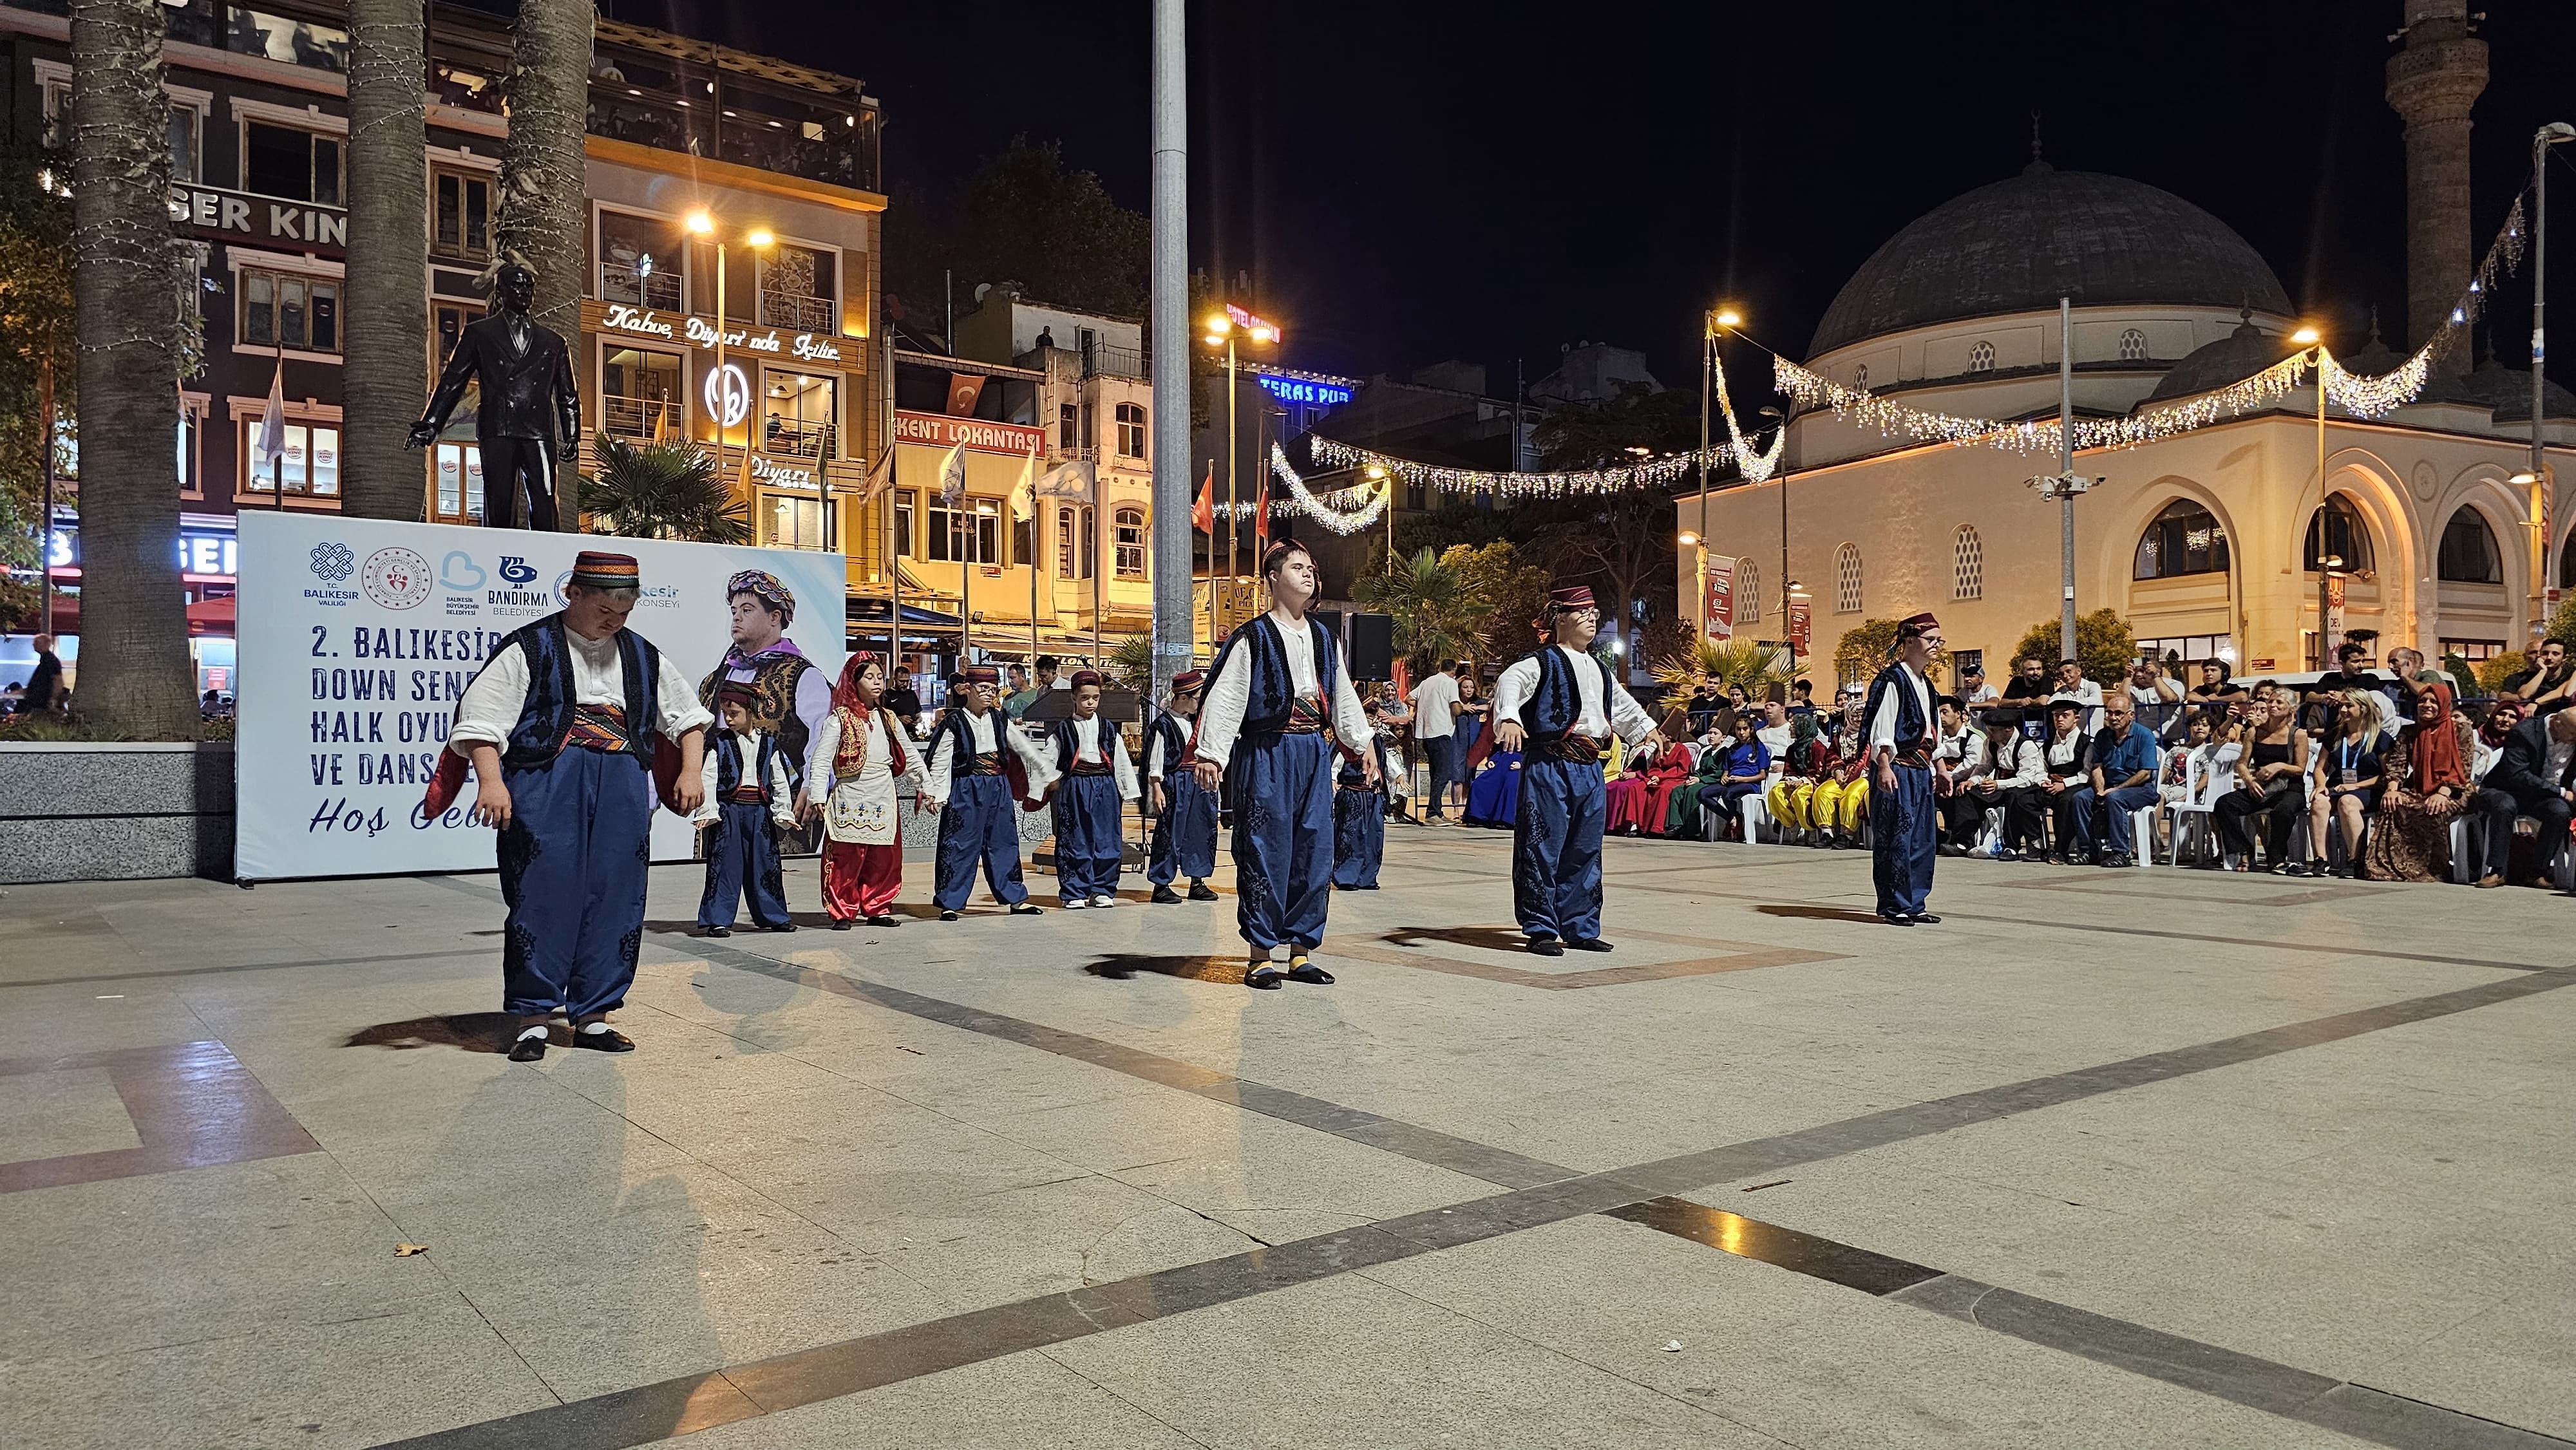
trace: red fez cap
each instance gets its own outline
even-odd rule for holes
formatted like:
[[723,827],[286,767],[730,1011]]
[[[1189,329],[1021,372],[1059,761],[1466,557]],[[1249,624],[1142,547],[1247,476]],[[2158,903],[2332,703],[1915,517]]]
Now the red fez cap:
[[1593,592],[1588,585],[1579,584],[1551,589],[1548,604],[1551,611],[1575,611],[1597,607]]
[[1078,669],[1070,675],[1069,687],[1077,690],[1086,686],[1105,687],[1105,677],[1098,671],[1090,669]]
[[1918,613],[1899,622],[1898,635],[1899,639],[1912,638],[1936,630],[1940,627],[1937,618],[1929,611]]
[[1205,683],[1206,671],[1202,669],[1191,669],[1174,674],[1171,683],[1172,692],[1176,694],[1194,692]]
[[568,583],[591,588],[623,588],[632,589],[640,587],[640,565],[632,555],[584,550],[578,554]]
[[972,685],[993,686],[999,683],[999,673],[993,666],[971,666],[960,671],[960,678],[966,683]]
[[718,705],[729,702],[741,704],[745,709],[756,712],[760,705],[760,696],[750,682],[727,681],[718,685],[714,693],[714,699]]

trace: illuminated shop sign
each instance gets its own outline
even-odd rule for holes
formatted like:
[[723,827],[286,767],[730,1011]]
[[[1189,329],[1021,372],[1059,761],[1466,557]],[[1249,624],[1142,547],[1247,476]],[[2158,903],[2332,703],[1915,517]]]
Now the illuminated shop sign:
[[1265,390],[1282,402],[1323,406],[1340,406],[1352,401],[1354,394],[1350,387],[1335,383],[1303,378],[1264,373],[1257,373],[1256,377]]
[[[702,349],[713,350],[718,344],[718,329],[708,320],[695,316],[667,317],[655,311],[626,304],[612,304],[607,307],[602,325],[615,332],[670,341],[685,341]],[[843,356],[836,344],[821,335],[810,333],[783,335],[774,328],[755,334],[745,327],[724,332],[722,345],[729,350],[793,357],[809,361],[840,362]]]
[[[236,537],[233,533],[183,529],[177,540],[177,561],[182,574],[211,581],[230,582],[236,574]],[[80,566],[78,527],[57,527],[52,531],[48,557],[48,570],[72,569]]]

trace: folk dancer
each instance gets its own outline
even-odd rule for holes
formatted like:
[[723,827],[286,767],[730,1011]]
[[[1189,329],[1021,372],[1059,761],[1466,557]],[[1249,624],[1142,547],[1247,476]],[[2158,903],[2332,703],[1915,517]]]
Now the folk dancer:
[[[1388,754],[1392,739],[1382,721],[1379,703],[1372,699],[1364,707],[1373,729],[1360,739],[1340,742],[1341,760],[1335,779],[1333,888],[1347,890],[1377,890],[1383,855],[1387,807],[1385,788],[1392,776]],[[1373,754],[1380,768],[1373,779],[1365,768],[1365,761]]]
[[[1233,838],[1239,929],[1249,947],[1245,985],[1276,990],[1282,981],[1271,954],[1283,942],[1291,947],[1287,979],[1329,985],[1335,978],[1309,960],[1326,927],[1332,864],[1335,731],[1349,739],[1364,739],[1372,728],[1341,664],[1332,634],[1305,614],[1319,587],[1318,567],[1302,545],[1286,539],[1267,549],[1261,566],[1273,607],[1231,633],[1211,679],[1194,750],[1198,785],[1212,796],[1228,787],[1235,805]],[[1375,779],[1381,767],[1373,754],[1362,761],[1364,778]]]
[[1946,791],[1947,775],[1936,776],[1933,759],[1939,743],[1927,666],[1942,642],[1938,621],[1927,611],[1899,623],[1895,661],[1874,678],[1865,710],[1870,756],[1873,875],[1880,917],[1891,925],[1937,924],[1940,918],[1925,909],[1933,878],[1938,826],[1934,811],[1935,791]]
[[1155,903],[1174,904],[1184,899],[1172,889],[1175,879],[1189,877],[1188,900],[1214,901],[1218,894],[1206,884],[1214,869],[1217,828],[1217,798],[1201,788],[1190,764],[1189,736],[1197,715],[1206,671],[1192,669],[1173,676],[1171,699],[1146,730],[1145,771],[1150,808],[1155,821],[1147,876]]
[[1023,883],[1018,834],[1019,801],[1025,797],[1028,769],[1044,769],[1022,729],[993,708],[999,674],[989,666],[974,666],[959,672],[950,705],[932,731],[933,744],[922,799],[923,807],[940,814],[933,900],[943,921],[958,921],[973,886],[979,861],[993,897],[1015,915],[1038,915]]
[[478,783],[472,821],[497,828],[497,861],[507,914],[503,943],[504,1009],[520,1021],[509,1059],[529,1063],[544,1056],[548,1017],[562,1010],[573,1025],[575,1046],[622,1053],[634,1045],[604,1020],[623,1000],[635,972],[647,898],[649,835],[654,806],[656,735],[676,746],[677,768],[668,799],[685,816],[700,808],[703,734],[710,719],[683,676],[642,636],[624,627],[640,588],[640,568],[632,556],[583,550],[564,589],[565,608],[520,628],[503,640],[459,699],[449,744],[450,758],[430,792],[435,816],[462,784],[462,763],[470,760]]
[[1515,829],[1513,882],[1516,915],[1533,954],[1555,957],[1567,950],[1609,951],[1612,945],[1599,937],[1602,893],[1601,850],[1606,821],[1606,789],[1600,758],[1614,731],[1631,745],[1662,746],[1663,738],[1653,721],[1590,651],[1601,618],[1588,585],[1552,589],[1545,623],[1553,641],[1505,669],[1496,684],[1493,714],[1497,749],[1525,752]]
[[1117,725],[1099,718],[1104,678],[1095,670],[1080,669],[1071,674],[1072,715],[1047,721],[1036,747],[1048,769],[1045,795],[1052,807],[1059,892],[1065,909],[1115,907],[1122,852],[1124,804],[1139,795],[1134,769]]
[[701,831],[714,830],[705,847],[705,884],[696,920],[702,936],[730,937],[740,897],[748,896],[754,925],[767,932],[795,931],[784,896],[779,832],[796,828],[794,780],[788,753],[776,733],[761,730],[754,720],[760,697],[750,685],[727,681],[715,693],[722,726],[704,752],[701,780],[704,796],[692,823]]
[[923,764],[886,702],[887,678],[884,665],[870,652],[857,652],[847,659],[830,710],[815,733],[809,788],[820,803],[825,835],[822,852],[821,891],[834,930],[850,930],[858,920],[882,928],[898,925],[890,910],[902,883],[902,845],[896,780],[911,780],[918,800],[925,792]]

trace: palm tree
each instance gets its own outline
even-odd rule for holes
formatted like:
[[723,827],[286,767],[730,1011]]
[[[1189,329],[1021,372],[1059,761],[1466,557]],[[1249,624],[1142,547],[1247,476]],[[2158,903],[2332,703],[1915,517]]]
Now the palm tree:
[[1111,651],[1103,668],[1104,672],[1125,688],[1143,693],[1152,689],[1153,643],[1150,634],[1134,634],[1126,637]]
[[1671,694],[1686,695],[1701,683],[1740,687],[1757,699],[1768,685],[1789,683],[1794,672],[1785,653],[1776,647],[1747,640],[1713,641],[1702,639],[1684,653],[1668,657],[1655,665],[1655,677]]
[[1442,661],[1471,655],[1483,647],[1481,625],[1493,606],[1470,590],[1461,571],[1424,548],[1402,567],[1358,581],[1353,590],[1358,601],[1392,615],[1395,649],[1419,670],[1436,669]]
[[751,543],[747,505],[733,495],[714,458],[694,442],[678,441],[636,445],[602,433],[596,442],[597,469],[579,476],[579,509],[593,516],[595,531],[633,537],[729,544]]
[[347,286],[344,291],[343,383],[347,422],[343,461],[343,509],[352,516],[416,520],[424,514],[425,492],[421,457],[407,445],[408,422],[420,412],[428,353],[425,309],[419,283],[426,265],[424,126],[422,111],[424,48],[421,0],[350,0]]
[[[82,449],[83,627],[77,695],[81,713],[133,739],[193,739],[199,729],[179,570],[171,459],[183,318],[193,320],[194,256],[178,247],[169,226],[168,98],[163,88],[164,7],[156,0],[75,0],[72,6],[74,277]],[[185,293],[177,287],[182,256],[189,260]]]
[[[532,269],[536,282],[532,319],[571,340],[580,337],[579,307],[587,265],[585,226],[585,128],[595,26],[594,0],[519,0],[512,68],[506,84],[510,123],[504,146],[496,224],[500,251]],[[564,531],[579,531],[577,499],[562,496],[557,503]]]

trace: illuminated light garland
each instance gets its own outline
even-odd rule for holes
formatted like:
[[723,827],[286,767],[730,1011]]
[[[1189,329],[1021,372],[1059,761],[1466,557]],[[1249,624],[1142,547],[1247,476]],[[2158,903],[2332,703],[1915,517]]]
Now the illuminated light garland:
[[1288,499],[1273,501],[1274,514],[1299,513],[1339,536],[1349,536],[1374,525],[1384,514],[1393,493],[1394,481],[1391,475],[1373,488],[1363,484],[1315,495],[1293,468],[1283,448],[1274,441],[1269,459],[1274,476],[1287,488]]
[[[1558,496],[1571,493],[1604,494],[1665,485],[1695,470],[1704,456],[1712,472],[1739,459],[1737,448],[1722,444],[1632,463],[1591,469],[1517,473],[1443,467],[1382,453],[1316,435],[1309,435],[1309,452],[1315,463],[1335,467],[1376,467],[1411,484],[1451,492],[1489,493],[1506,497]],[[1771,456],[1775,463],[1778,452],[1776,442]]]
[[1709,360],[1716,394],[1731,440],[1731,451],[1745,480],[1756,485],[1766,482],[1774,474],[1785,450],[1786,426],[1776,429],[1768,451],[1756,451],[1749,446],[1732,407],[1721,363],[1712,355]]

